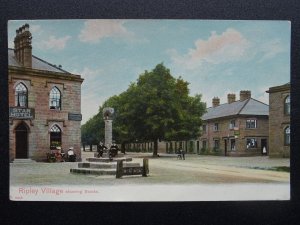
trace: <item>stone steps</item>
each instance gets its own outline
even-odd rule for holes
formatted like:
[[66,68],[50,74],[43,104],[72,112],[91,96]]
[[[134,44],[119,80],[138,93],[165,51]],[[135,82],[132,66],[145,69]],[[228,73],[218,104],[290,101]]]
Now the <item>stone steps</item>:
[[121,161],[122,160],[126,162],[132,161],[132,158],[128,158],[122,157],[118,158],[114,158],[111,160],[108,158],[97,158],[93,157],[95,158],[86,158],[86,161],[91,162],[102,162],[106,163],[113,162]]
[[13,163],[35,163],[37,162],[31,159],[23,158],[24,159],[18,158],[17,158],[13,160]]
[[[101,163],[97,162],[97,163],[84,162],[82,163],[78,163],[78,168],[83,168],[104,169],[115,169],[117,165],[117,163],[116,162],[106,163]],[[123,167],[130,167],[128,166],[134,167],[138,167],[141,165],[138,163],[124,162],[123,165]]]

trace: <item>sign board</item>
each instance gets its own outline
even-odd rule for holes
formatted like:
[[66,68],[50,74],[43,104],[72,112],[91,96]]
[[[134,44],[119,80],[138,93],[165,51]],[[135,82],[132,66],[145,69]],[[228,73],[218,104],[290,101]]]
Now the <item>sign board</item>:
[[82,119],[82,114],[76,113],[68,113],[68,120],[77,121],[81,121]]
[[34,109],[30,108],[24,108],[14,107],[10,107],[9,110],[9,118],[20,119],[34,119],[35,113]]

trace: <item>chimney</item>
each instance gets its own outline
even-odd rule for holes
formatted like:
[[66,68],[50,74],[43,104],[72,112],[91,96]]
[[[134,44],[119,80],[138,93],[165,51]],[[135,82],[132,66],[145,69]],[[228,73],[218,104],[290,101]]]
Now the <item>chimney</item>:
[[234,94],[229,94],[227,95],[228,103],[229,104],[230,104],[236,101],[236,95]]
[[220,104],[220,99],[218,97],[214,97],[212,100],[212,106],[215,107],[219,106]]
[[240,101],[243,101],[248,99],[251,98],[251,91],[247,90],[241,90],[240,93]]
[[31,41],[32,37],[30,32],[29,29],[29,25],[27,24],[25,24],[17,30],[16,31],[16,36],[14,40],[14,51],[16,59],[25,67],[32,67],[32,48]]

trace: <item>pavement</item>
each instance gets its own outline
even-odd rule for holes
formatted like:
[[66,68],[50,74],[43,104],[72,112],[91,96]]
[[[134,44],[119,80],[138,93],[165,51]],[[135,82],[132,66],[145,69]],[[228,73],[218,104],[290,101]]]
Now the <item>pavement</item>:
[[[134,162],[142,163],[142,158],[146,157],[149,158],[149,168],[150,172],[148,177],[136,176],[130,176],[117,179],[113,176],[103,176],[72,174],[70,172],[70,168],[77,168],[77,163],[66,162],[60,163],[26,163],[10,164],[10,176],[11,200],[33,200],[50,201],[54,199],[65,201],[73,200],[86,201],[166,201],[175,200],[173,201],[225,200],[242,200],[265,199],[269,200],[280,199],[289,199],[290,179],[290,173],[269,170],[275,167],[289,167],[289,159],[271,159],[265,156],[249,157],[227,157],[195,155],[186,154],[186,160],[178,160],[176,154],[160,154],[160,157],[153,158],[151,153],[127,153],[125,157],[132,157]],[[56,195],[52,196],[50,191],[49,196],[42,191],[43,186],[55,190],[62,188],[63,195]],[[21,190],[31,188],[40,189],[40,195],[27,194]],[[87,157],[93,157],[94,152],[82,152],[82,158],[84,162]],[[150,189],[147,193],[138,191]],[[73,191],[73,195],[69,194],[68,190]],[[177,193],[181,193],[179,198]],[[77,194],[81,192],[85,194]]]

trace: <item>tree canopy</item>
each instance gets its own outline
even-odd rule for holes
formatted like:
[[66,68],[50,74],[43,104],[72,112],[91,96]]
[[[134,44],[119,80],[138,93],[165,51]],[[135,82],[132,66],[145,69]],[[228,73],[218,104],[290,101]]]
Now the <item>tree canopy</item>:
[[102,111],[104,107],[111,107],[115,109],[115,118],[113,124],[113,137],[118,143],[129,142],[136,140],[140,142],[147,141],[154,142],[154,150],[153,155],[157,155],[157,147],[158,141],[183,140],[197,138],[200,134],[201,118],[206,108],[205,103],[201,102],[201,95],[189,96],[189,83],[185,81],[180,77],[176,79],[171,75],[169,70],[161,63],[156,66],[152,71],[146,71],[140,75],[136,82],[130,84],[127,90],[119,95],[110,97],[99,109],[99,113],[82,126],[82,135],[83,139],[91,138],[96,141],[104,137],[104,122],[102,116]]

